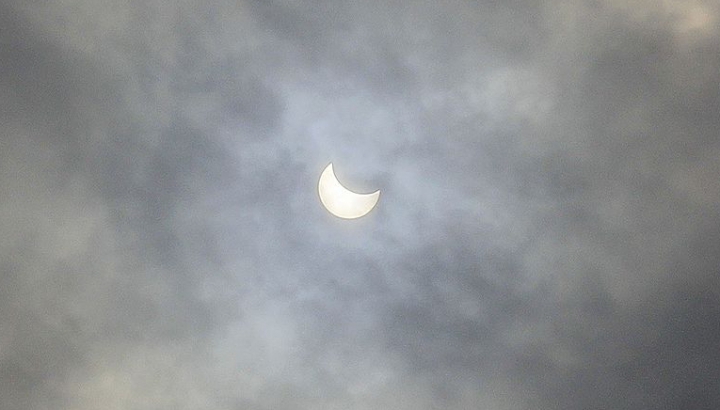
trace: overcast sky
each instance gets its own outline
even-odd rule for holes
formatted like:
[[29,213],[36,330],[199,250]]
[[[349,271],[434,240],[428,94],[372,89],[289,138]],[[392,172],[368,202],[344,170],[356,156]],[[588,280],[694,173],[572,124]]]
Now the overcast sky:
[[[4,410],[302,410],[719,409],[720,400],[720,3],[716,0],[308,1],[0,0],[0,407]],[[323,209],[315,190],[320,172],[331,161],[342,183],[358,192],[383,191],[377,209],[353,222],[336,218]]]

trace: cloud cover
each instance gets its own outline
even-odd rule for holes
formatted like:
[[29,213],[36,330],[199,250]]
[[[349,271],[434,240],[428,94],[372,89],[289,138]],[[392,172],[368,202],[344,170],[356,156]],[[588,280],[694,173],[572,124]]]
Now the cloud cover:
[[[231,2],[87,1],[36,2],[0,1],[0,233],[0,406],[4,409],[335,409],[716,408],[720,402],[719,370],[720,260],[720,144],[717,139],[720,73],[719,4],[711,1],[380,2],[264,1]],[[332,218],[320,206],[314,188],[321,169],[332,160],[340,179],[359,191],[384,190],[380,205],[366,218],[350,222]]]

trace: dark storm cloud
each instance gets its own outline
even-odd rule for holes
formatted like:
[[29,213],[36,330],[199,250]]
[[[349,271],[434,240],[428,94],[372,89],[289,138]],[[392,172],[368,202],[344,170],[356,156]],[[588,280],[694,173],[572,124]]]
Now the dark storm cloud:
[[[1,7],[2,175],[0,266],[0,402],[3,408],[208,408],[212,409],[383,408],[712,408],[717,406],[718,288],[717,277],[720,185],[717,181],[718,34],[712,25],[719,13],[713,3],[651,3],[477,2],[351,4],[342,2],[146,3],[78,2],[72,4],[9,3]],[[347,223],[330,218],[319,206],[314,189],[318,171],[334,160],[339,176],[360,191],[383,190],[380,206],[369,217]]]

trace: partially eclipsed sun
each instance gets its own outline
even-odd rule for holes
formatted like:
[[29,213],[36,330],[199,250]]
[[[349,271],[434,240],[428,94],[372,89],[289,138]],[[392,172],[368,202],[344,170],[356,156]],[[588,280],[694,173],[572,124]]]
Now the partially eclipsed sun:
[[361,217],[370,212],[378,202],[380,194],[380,190],[367,194],[359,194],[351,191],[344,187],[337,179],[334,173],[332,162],[324,170],[321,175],[318,184],[318,191],[320,199],[325,208],[332,214],[340,218],[347,219],[353,219]]

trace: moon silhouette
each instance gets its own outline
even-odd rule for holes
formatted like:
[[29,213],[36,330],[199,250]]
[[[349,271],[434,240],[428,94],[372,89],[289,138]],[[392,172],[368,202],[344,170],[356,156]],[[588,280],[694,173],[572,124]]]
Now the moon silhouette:
[[332,162],[323,171],[319,179],[318,186],[318,191],[320,199],[324,207],[332,214],[340,218],[347,219],[355,219],[363,216],[370,212],[378,202],[380,194],[380,190],[367,194],[359,194],[351,191],[345,187],[340,183],[335,175]]

